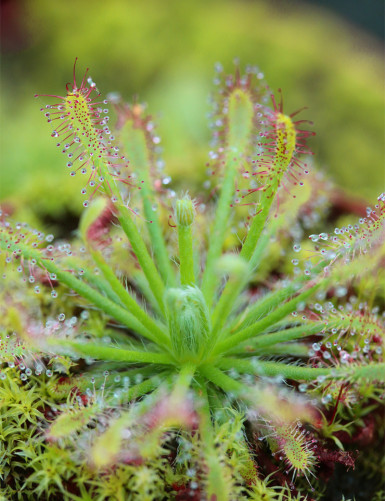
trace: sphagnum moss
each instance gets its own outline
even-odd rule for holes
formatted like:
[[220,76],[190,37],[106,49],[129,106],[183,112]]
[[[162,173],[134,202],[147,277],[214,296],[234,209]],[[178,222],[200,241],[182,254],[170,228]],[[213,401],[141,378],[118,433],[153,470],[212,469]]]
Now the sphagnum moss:
[[[42,110],[55,129],[52,133],[64,155],[71,175],[84,176],[84,210],[78,238],[73,243],[53,242],[51,236],[12,221],[2,212],[0,242],[5,281],[13,287],[15,274],[30,283],[39,296],[51,287],[50,314],[43,325],[35,315],[36,302],[31,298],[24,307],[4,291],[5,316],[0,347],[3,423],[22,434],[28,416],[35,416],[29,444],[36,442],[24,483],[14,474],[22,463],[12,463],[12,454],[29,456],[3,436],[9,448],[3,456],[2,481],[7,491],[20,499],[55,495],[65,499],[192,499],[227,500],[245,498],[294,499],[297,491],[313,491],[311,479],[331,452],[330,436],[337,446],[344,447],[335,433],[339,423],[354,434],[363,416],[379,407],[382,398],[384,321],[365,293],[361,302],[353,295],[365,282],[365,274],[377,273],[384,257],[385,195],[357,224],[335,229],[334,234],[311,234],[312,250],[306,255],[299,244],[303,230],[294,220],[313,205],[315,195],[305,186],[321,184],[309,170],[306,122],[286,114],[252,67],[244,75],[216,76],[218,88],[211,117],[214,137],[208,168],[211,183],[216,181],[214,192],[176,197],[158,159],[160,139],[142,106],[115,104],[118,115],[115,131],[110,129],[107,105],[86,73],[79,86],[74,72],[73,83]],[[259,297],[251,299],[250,292],[276,244],[290,236],[295,238],[290,272],[265,287],[259,285]],[[50,414],[44,417],[33,398],[27,410],[11,398],[11,384],[21,392],[33,379],[42,393],[41,409]],[[333,461],[351,465],[353,455],[336,450]]]

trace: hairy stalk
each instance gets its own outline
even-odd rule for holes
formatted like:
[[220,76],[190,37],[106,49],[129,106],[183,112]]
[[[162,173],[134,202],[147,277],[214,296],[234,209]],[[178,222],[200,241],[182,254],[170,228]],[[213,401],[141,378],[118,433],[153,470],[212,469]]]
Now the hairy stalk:
[[[292,340],[301,339],[308,336],[322,333],[325,328],[325,323],[312,323],[277,331],[273,333],[268,333],[258,337],[255,339],[251,339],[246,343],[242,343],[238,345],[231,350],[227,352],[227,355],[243,352],[251,356],[253,352],[262,348],[270,348],[279,343],[285,343]],[[329,328],[337,324],[332,324],[327,326]]]
[[76,352],[98,360],[104,360],[124,362],[135,363],[145,363],[165,365],[174,365],[175,362],[170,355],[166,354],[154,353],[147,351],[127,350],[121,347],[115,348],[99,345],[87,343],[82,343],[66,340],[55,340],[52,344],[62,346],[63,349],[67,348]]
[[179,258],[180,260],[180,281],[182,286],[191,285],[195,284],[193,249],[192,228],[192,224],[194,220],[194,209],[192,201],[187,196],[183,199],[181,199],[176,202],[176,209],[175,209],[178,233]]
[[218,363],[219,368],[226,370],[233,369],[239,372],[244,373],[254,372],[261,376],[273,377],[280,376],[286,379],[311,381],[316,380],[318,376],[327,376],[339,379],[344,379],[350,377],[354,379],[361,378],[366,378],[370,380],[380,379],[384,375],[385,364],[371,364],[360,366],[315,368],[290,365],[284,363],[263,361],[259,360],[256,362],[228,357],[221,359]]
[[134,252],[148,281],[150,287],[158,304],[161,311],[164,312],[163,300],[164,290],[164,284],[157,270],[153,261],[150,256],[145,244],[136,226],[133,221],[129,210],[125,207],[120,207],[119,210],[120,214],[119,221],[123,230],[126,234],[130,242]]
[[264,330],[273,325],[291,313],[297,308],[298,304],[306,300],[319,288],[319,284],[315,284],[294,298],[288,301],[281,306],[276,307],[276,309],[261,320],[252,325],[241,330],[222,341],[218,343],[214,351],[215,354],[223,353],[240,343],[263,332]]
[[123,122],[119,129],[119,133],[120,139],[124,146],[131,164],[142,180],[140,192],[143,203],[144,214],[154,256],[158,264],[158,268],[164,282],[168,286],[176,286],[175,276],[168,253],[161,226],[159,219],[156,201],[152,186],[150,173],[152,166],[151,158],[152,154],[149,144],[150,139],[146,130],[147,118],[142,116],[143,111],[140,105],[136,105],[129,109],[124,109],[121,114]]
[[240,88],[235,87],[229,97],[228,108],[228,124],[225,165],[224,170],[224,177],[216,209],[213,226],[210,235],[205,269],[202,278],[202,290],[209,308],[210,308],[214,299],[216,289],[218,282],[215,269],[216,262],[221,254],[228,224],[235,187],[235,181],[239,165],[243,161],[243,157],[247,152],[252,131],[253,119],[253,103],[248,92]]
[[153,332],[161,338],[167,335],[166,331],[158,326],[158,325],[148,314],[145,310],[141,308],[116,276],[104,259],[101,253],[91,249],[91,254],[95,262],[112,289],[123,304],[148,330]]

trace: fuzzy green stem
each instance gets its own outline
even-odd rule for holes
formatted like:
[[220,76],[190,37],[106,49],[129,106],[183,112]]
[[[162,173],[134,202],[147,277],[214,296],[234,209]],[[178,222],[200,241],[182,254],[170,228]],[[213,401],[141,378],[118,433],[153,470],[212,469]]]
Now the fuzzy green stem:
[[174,388],[173,392],[173,396],[177,398],[185,396],[186,393],[191,384],[193,378],[196,371],[196,365],[194,364],[187,363],[182,366],[177,377]]
[[194,266],[193,253],[192,230],[191,225],[185,226],[180,224],[178,227],[178,240],[179,248],[180,270],[180,277],[181,285],[195,285]]
[[146,302],[159,317],[162,317],[162,313],[160,309],[159,305],[151,289],[145,276],[141,269],[136,269],[138,270],[133,270],[131,278],[135,286],[140,292],[143,296]]
[[97,274],[96,275],[95,270],[91,270],[86,267],[82,266],[84,262],[81,262],[73,258],[66,258],[64,262],[68,267],[66,266],[67,270],[69,267],[77,271],[82,270],[82,276],[84,280],[95,287],[101,292],[107,296],[110,300],[121,306],[124,306],[119,296],[114,292],[109,283]]
[[290,285],[281,289],[268,293],[262,298],[253,303],[246,312],[242,312],[239,316],[233,323],[232,332],[235,333],[249,326],[259,320],[272,310],[275,306],[280,304],[294,293],[296,289],[295,284],[290,284]]
[[220,195],[217,206],[213,227],[210,234],[209,244],[205,269],[202,280],[202,290],[209,308],[212,305],[215,291],[218,281],[217,275],[215,271],[215,264],[221,253],[227,230],[231,207],[230,207],[234,193],[234,186],[238,163],[235,153],[229,152],[225,168],[225,175]]
[[[304,343],[296,343],[291,342],[287,343],[281,344],[271,346],[266,348],[259,348],[256,350],[257,354],[263,356],[267,357],[272,356],[283,356],[308,357],[309,349],[309,345]],[[252,355],[252,353],[246,353],[241,356],[248,356]]]
[[270,238],[270,234],[266,233],[260,240],[247,267],[246,265],[241,275],[230,277],[226,284],[213,313],[213,322],[214,326],[212,336],[212,342],[214,345],[218,337],[219,331],[232,313],[234,305],[247,284],[252,271],[257,267],[261,260]]
[[148,189],[146,185],[149,181],[145,181],[142,187],[141,193],[143,201],[144,213],[147,220],[152,222],[147,222],[147,226],[150,237],[153,252],[158,265],[158,268],[164,282],[169,286],[175,286],[176,284],[175,274],[172,268],[170,259],[164,239],[161,228],[158,216],[153,210],[154,200],[149,189]]
[[160,273],[164,282],[168,286],[176,286],[176,281],[175,276],[168,253],[157,211],[153,209],[155,202],[154,191],[152,188],[150,175],[152,160],[151,151],[148,145],[146,133],[140,120],[135,124],[135,117],[128,117],[120,132],[120,136],[131,164],[142,180],[140,193],[143,203],[144,214],[147,221],[146,225],[149,233],[152,248],[158,267]]
[[[244,328],[249,326],[259,320],[281,303],[286,300],[303,286],[304,282],[309,281],[309,278],[304,275],[298,280],[280,289],[268,293],[262,298],[255,302],[246,312],[242,312],[231,324],[231,331],[235,333]],[[328,263],[323,261],[314,266],[313,273],[318,275]],[[326,288],[328,279],[322,276],[318,278],[323,281]],[[259,244],[257,245],[256,251],[258,250]]]
[[236,346],[240,343],[263,332],[264,330],[273,325],[294,311],[299,304],[309,298],[320,285],[316,284],[306,290],[291,300],[278,307],[270,314],[266,316],[252,325],[247,327],[219,343],[214,350],[215,354],[223,353]]
[[253,219],[246,238],[243,244],[242,249],[240,254],[245,260],[249,260],[252,258],[255,249],[265,225],[274,197],[275,192],[271,189],[265,193],[263,207],[259,213],[255,215]]
[[214,446],[214,432],[213,425],[211,420],[210,407],[206,384],[200,377],[199,379],[200,387],[202,394],[201,405],[199,413],[200,417],[200,424],[199,429],[201,437],[205,462],[208,468],[206,483],[206,491],[207,499],[216,499],[226,501],[230,499],[230,486],[223,473],[223,465],[221,465],[220,460]]
[[209,308],[211,308],[213,302],[216,288],[218,284],[218,277],[215,270],[216,262],[222,251],[228,225],[238,166],[249,152],[252,145],[252,134],[254,126],[253,122],[254,112],[254,103],[251,94],[246,90],[236,86],[230,93],[227,99],[226,107],[228,110],[227,116],[226,147],[224,178],[215,216],[214,223],[210,236],[209,245],[206,263],[206,267],[202,281],[202,290]]
[[242,360],[234,358],[223,358],[218,362],[218,366],[222,369],[227,370],[233,369],[241,373],[256,374],[261,376],[274,377],[280,376],[286,379],[311,381],[316,380],[318,376],[330,376],[337,379],[346,379],[350,378],[354,379],[365,378],[371,380],[381,380],[385,375],[385,363],[376,363],[359,366],[334,367],[320,368],[303,367],[276,362],[261,361],[259,360],[255,362],[247,360]]
[[[121,402],[126,401],[130,401],[138,398],[149,392],[154,390],[159,387],[159,375],[156,375],[145,380],[129,388],[127,394],[122,393],[121,398]],[[163,373],[162,375],[165,379],[166,375],[167,374]]]
[[[247,351],[251,353],[262,348],[268,348],[279,343],[284,343],[289,341],[298,339],[322,332],[326,327],[325,323],[318,322],[320,323],[315,323],[305,324],[298,327],[295,327],[268,334],[258,337],[247,344],[242,344],[229,351],[228,354],[242,353]],[[330,329],[331,324],[326,326]]]
[[119,221],[123,230],[127,236],[130,242],[134,252],[145,275],[161,310],[164,314],[163,296],[164,294],[164,284],[159,274],[143,240],[135,224],[132,219],[129,209],[122,206],[118,208],[120,212]]
[[161,338],[167,335],[145,311],[139,306],[119,280],[104,259],[101,253],[92,249],[90,249],[91,254],[95,262],[114,292],[117,294],[124,306],[126,306],[130,312],[150,331],[151,331]]
[[204,365],[199,368],[199,372],[207,379],[228,393],[234,393],[238,395],[247,393],[247,387],[241,383],[228,376],[222,371],[218,368],[210,365]]
[[121,347],[117,348],[94,344],[89,342],[87,343],[81,343],[68,340],[52,340],[52,345],[57,347],[57,345],[88,357],[100,360],[105,360],[132,363],[145,363],[167,365],[173,365],[174,362],[170,356],[166,354],[156,353],[145,351],[127,350]]

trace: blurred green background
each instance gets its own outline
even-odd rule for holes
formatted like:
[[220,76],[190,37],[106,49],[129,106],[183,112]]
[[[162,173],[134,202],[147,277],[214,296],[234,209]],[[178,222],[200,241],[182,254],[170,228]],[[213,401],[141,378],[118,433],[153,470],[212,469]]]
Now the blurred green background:
[[[104,95],[114,90],[130,101],[135,96],[149,104],[149,112],[154,115],[159,126],[166,164],[177,184],[189,174],[192,183],[200,183],[204,175],[210,133],[207,126],[208,96],[212,87],[214,62],[220,61],[228,72],[233,70],[233,59],[238,56],[242,64],[258,65],[272,89],[283,88],[286,113],[308,105],[301,117],[313,120],[317,135],[311,142],[317,165],[324,169],[339,186],[355,196],[372,201],[385,187],[384,66],[381,41],[328,11],[309,2],[217,0],[154,0],[66,1],[39,0],[21,1],[2,1],[2,18],[1,181],[0,196],[3,201],[18,206],[20,213],[55,214],[64,209],[76,215],[81,208],[80,182],[69,177],[64,166],[64,158],[55,146],[39,108],[47,102],[44,98],[32,99],[35,93],[63,93],[66,82],[70,81],[75,56],[79,57],[78,76],[89,66],[92,77]],[[362,2],[363,10],[371,7]]]

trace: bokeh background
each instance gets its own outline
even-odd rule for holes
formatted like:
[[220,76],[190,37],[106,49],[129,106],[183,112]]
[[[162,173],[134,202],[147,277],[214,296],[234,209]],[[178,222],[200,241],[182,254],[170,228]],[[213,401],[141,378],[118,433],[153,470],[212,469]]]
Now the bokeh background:
[[64,0],[3,0],[1,4],[2,42],[1,80],[2,90],[1,105],[0,198],[28,221],[36,215],[57,218],[62,211],[75,215],[81,210],[80,191],[64,167],[64,159],[49,136],[50,129],[39,110],[47,101],[33,98],[34,93],[63,93],[66,82],[70,81],[75,56],[79,57],[78,76],[89,66],[92,77],[102,93],[117,92],[127,101],[135,97],[147,103],[158,124],[167,166],[177,187],[187,177],[192,185],[199,185],[204,175],[210,132],[207,126],[208,98],[212,85],[214,63],[220,61],[228,72],[233,70],[233,60],[237,56],[242,64],[258,65],[272,89],[283,88],[286,113],[307,106],[301,116],[313,120],[317,135],[311,142],[316,164],[350,195],[372,202],[385,187],[383,18],[384,4],[382,0],[341,1],[185,0]]

